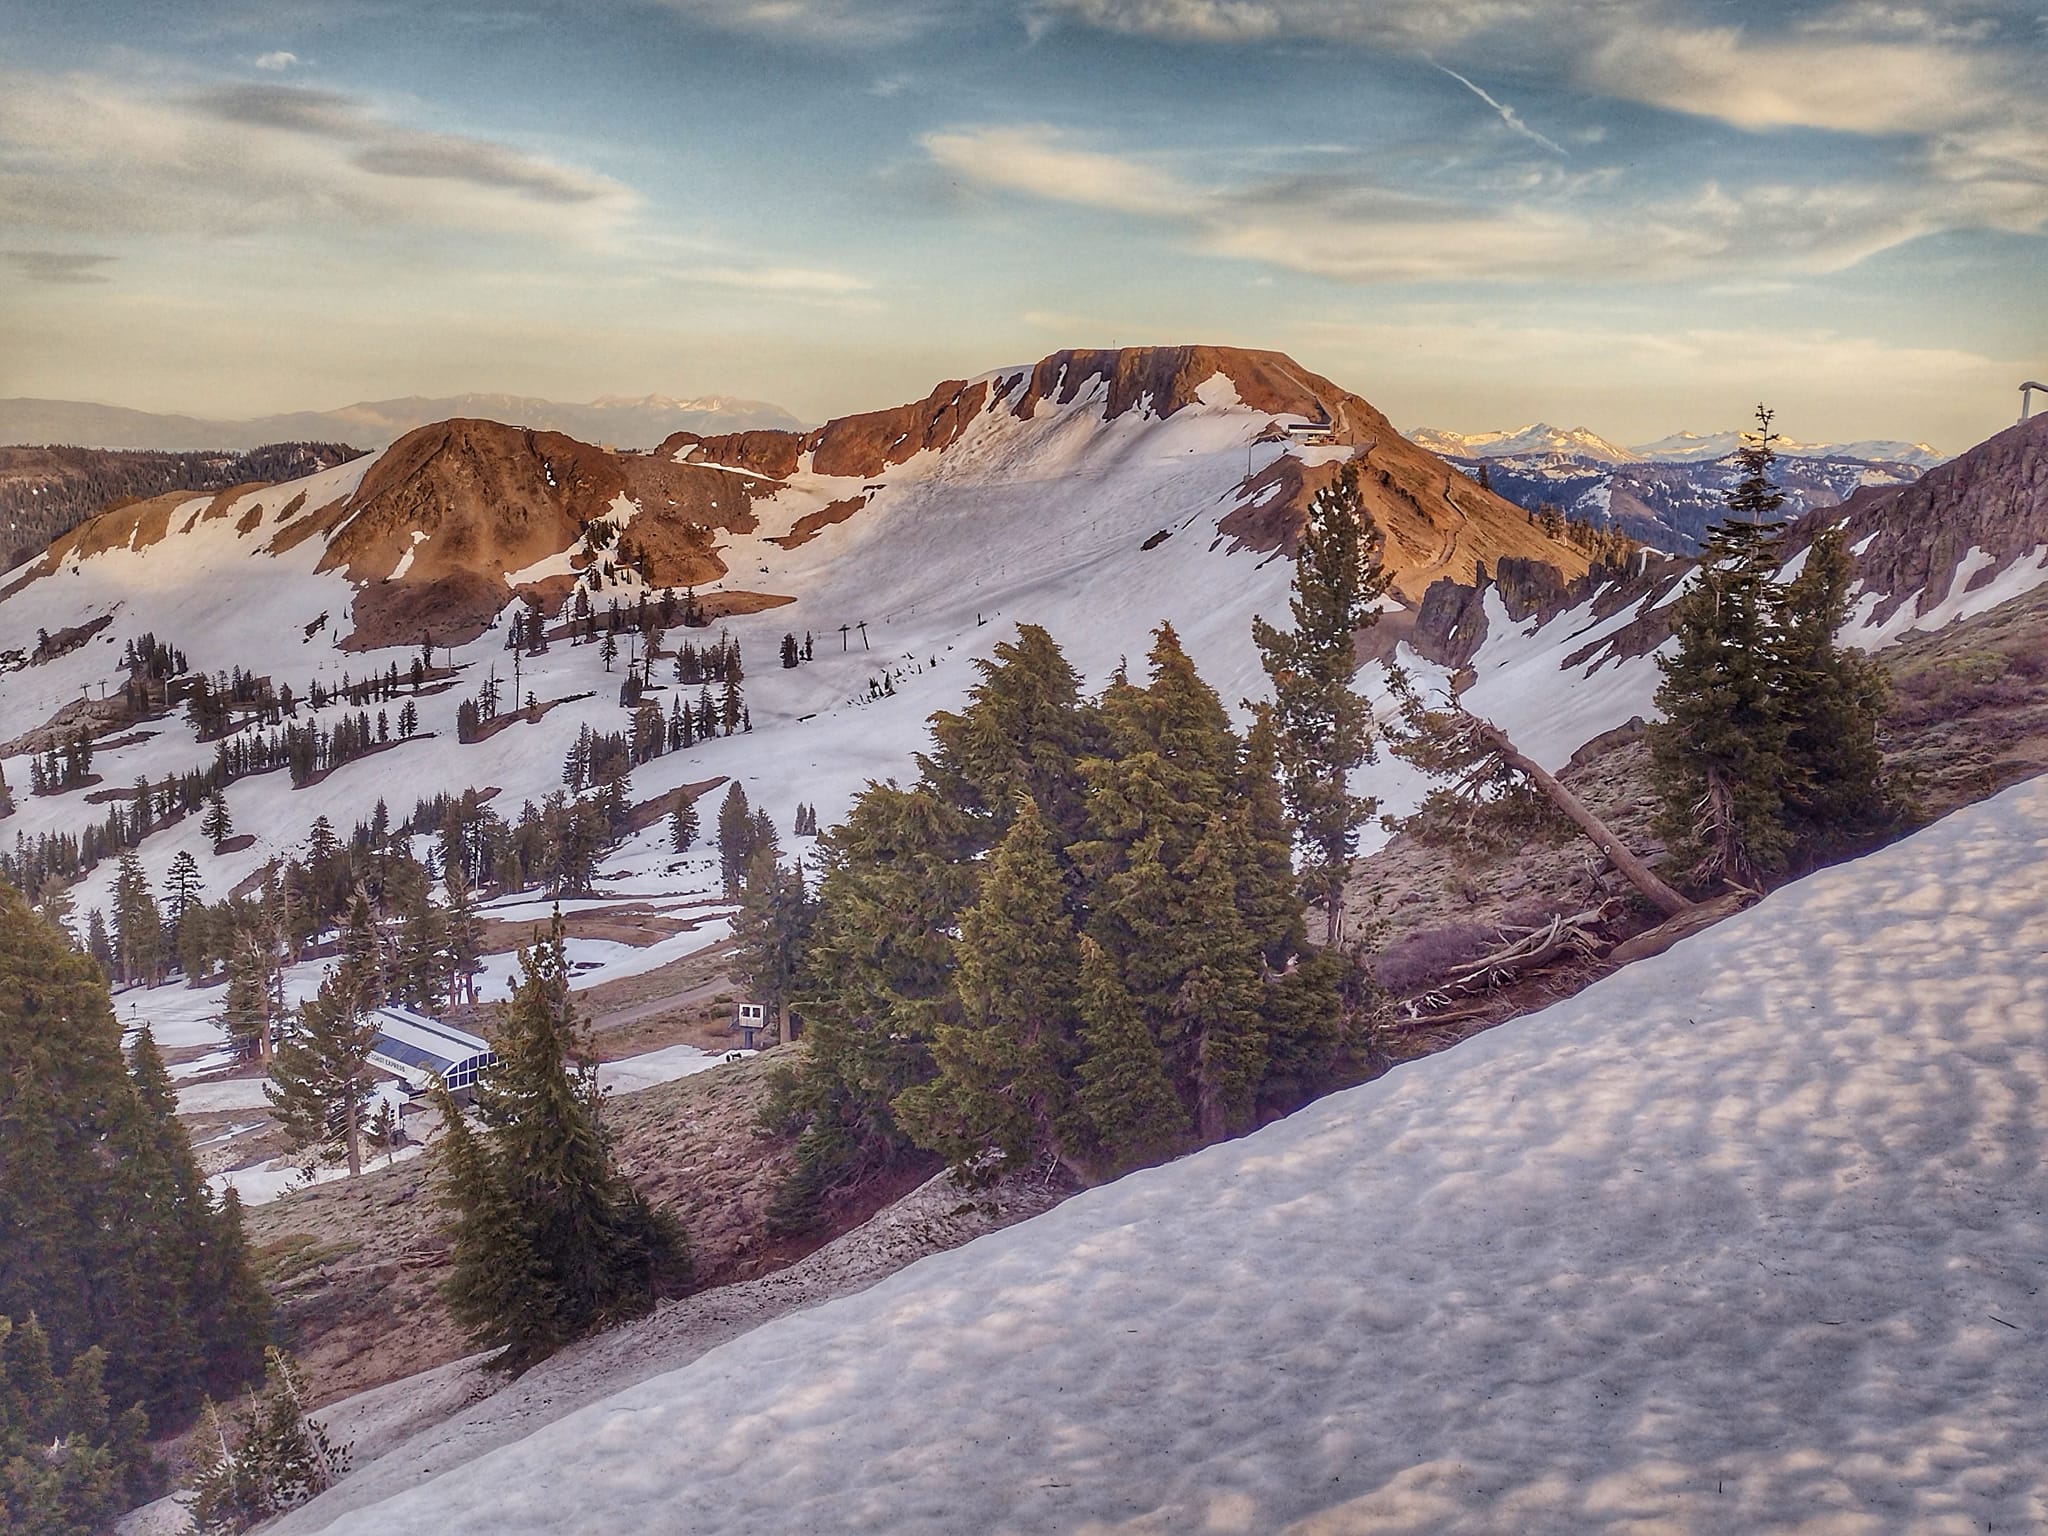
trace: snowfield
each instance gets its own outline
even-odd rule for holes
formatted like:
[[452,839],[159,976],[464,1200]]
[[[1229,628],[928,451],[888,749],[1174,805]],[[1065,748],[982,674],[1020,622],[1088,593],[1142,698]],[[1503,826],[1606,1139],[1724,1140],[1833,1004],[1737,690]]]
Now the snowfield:
[[1047,1215],[916,1264],[868,1291],[786,1317],[400,1494],[331,1519],[316,1501],[287,1527],[340,1533],[1147,1532],[2019,1531],[2048,1527],[2048,1170],[2048,780],[2033,780],[1877,855],[1786,888],[1752,911],[1586,991],[1246,1137],[1075,1198]]

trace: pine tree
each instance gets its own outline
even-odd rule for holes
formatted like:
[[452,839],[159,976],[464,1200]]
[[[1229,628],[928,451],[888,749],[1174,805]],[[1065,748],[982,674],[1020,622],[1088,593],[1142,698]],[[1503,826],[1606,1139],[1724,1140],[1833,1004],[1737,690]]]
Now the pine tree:
[[448,1000],[448,977],[450,970],[448,931],[441,909],[435,904],[424,877],[415,876],[405,894],[396,946],[393,992],[410,1007],[428,1015],[437,1014]]
[[309,1416],[304,1385],[297,1368],[282,1351],[272,1349],[267,1354],[264,1391],[247,1406],[232,1429],[215,1404],[207,1404],[207,1424],[192,1442],[195,1465],[191,1519],[202,1536],[230,1536],[303,1504],[325,1490],[349,1470],[352,1446],[333,1444],[324,1428]]
[[452,1002],[475,1003],[475,978],[481,967],[481,922],[476,912],[473,893],[460,863],[449,864],[444,878],[446,945],[448,972],[447,990]]
[[734,948],[731,961],[732,974],[745,987],[748,998],[767,1007],[774,1039],[782,1039],[784,1013],[814,911],[800,869],[786,869],[779,863],[773,843],[757,843],[739,893],[739,903],[732,922]]
[[737,891],[750,864],[756,839],[756,829],[746,794],[738,781],[734,779],[722,801],[718,816],[718,835],[723,889],[729,894]]
[[105,1394],[122,1411],[135,1402],[164,1430],[174,1429],[206,1390],[232,1389],[246,1375],[248,1343],[262,1328],[260,1297],[249,1276],[236,1222],[213,1208],[191,1157],[166,1074],[146,1038],[138,1041],[134,1076],[127,1070],[104,974],[0,883],[0,1076],[5,1155],[0,1164],[0,1316],[39,1319],[57,1359],[69,1362],[96,1346],[106,1350]]
[[1784,589],[1778,662],[1781,672],[1779,698],[1790,770],[1784,795],[1789,827],[1807,856],[1824,856],[1853,849],[1899,824],[1910,810],[1887,777],[1877,732],[1890,702],[1888,675],[1875,659],[1840,646],[1835,638],[1848,617],[1853,569],[1842,528],[1831,528],[1816,534],[1800,572]]
[[33,1314],[17,1322],[0,1315],[0,1530],[38,1536],[95,1536],[111,1527],[118,1516],[150,1497],[154,1469],[147,1444],[147,1419],[136,1406],[113,1418],[104,1387],[105,1351],[95,1346],[78,1353],[60,1378],[53,1367],[48,1338]]
[[1144,1019],[1118,975],[1116,965],[1092,938],[1080,939],[1077,1014],[1085,1056],[1078,1068],[1077,1104],[1096,1138],[1099,1161],[1105,1172],[1116,1173],[1167,1157],[1187,1145],[1193,1129]]
[[801,962],[793,1001],[805,1019],[808,1049],[803,1070],[789,1087],[787,1122],[798,1131],[798,1173],[779,1195],[772,1218],[779,1227],[802,1228],[834,1193],[888,1164],[910,1146],[890,1108],[901,1092],[933,1076],[930,1045],[940,1026],[958,1015],[950,932],[974,890],[971,831],[962,813],[930,789],[871,783],[842,822],[820,838],[819,914]]
[[1360,829],[1376,810],[1376,801],[1350,794],[1349,774],[1373,758],[1370,708],[1350,685],[1355,666],[1354,635],[1377,620],[1376,603],[1389,584],[1379,558],[1379,540],[1365,515],[1355,461],[1345,463],[1337,482],[1315,496],[1297,553],[1290,609],[1294,627],[1287,633],[1256,617],[1252,634],[1273,685],[1278,757],[1285,797],[1304,848],[1302,879],[1305,895],[1325,910],[1325,944],[1335,945],[1342,930],[1344,886]]
[[1043,627],[1021,624],[1016,640],[998,642],[991,659],[974,662],[980,676],[962,713],[938,712],[930,720],[935,749],[922,763],[925,777],[944,795],[973,814],[987,847],[1001,840],[1022,796],[1032,799],[1062,847],[1082,834],[1084,786],[1078,764],[1095,748],[1089,715],[1081,704],[1080,679]]
[[294,1148],[317,1147],[344,1157],[351,1177],[361,1172],[363,1113],[371,1085],[368,1057],[379,1033],[373,1010],[381,999],[376,962],[376,942],[365,897],[357,895],[338,965],[325,976],[315,997],[301,1006],[298,1030],[276,1051],[265,1091],[275,1115]]
[[1768,478],[1773,455],[1770,411],[1758,407],[1759,427],[1740,452],[1744,476],[1726,497],[1732,517],[1711,530],[1693,580],[1673,607],[1674,654],[1656,657],[1663,677],[1655,699],[1662,718],[1648,732],[1654,771],[1663,806],[1657,826],[1677,863],[1701,886],[1728,883],[1756,889],[1786,864],[1794,842],[1785,825],[1785,793],[1794,776],[1787,725],[1778,699],[1781,597],[1776,580],[1780,540],[1773,519],[1784,498]]
[[699,818],[693,797],[685,795],[679,798],[670,818],[669,830],[672,849],[678,854],[687,852],[694,844],[699,832]]
[[189,850],[180,850],[173,858],[166,879],[166,904],[169,925],[174,932],[181,926],[187,914],[201,898],[203,884],[196,860]]
[[965,1170],[994,1155],[996,1166],[1015,1166],[1049,1153],[1077,1171],[1086,1151],[1073,1107],[1070,1074],[1081,1052],[1074,1034],[1074,1009],[1080,959],[1074,924],[1066,909],[1066,885],[1051,836],[1034,803],[1025,798],[992,858],[976,902],[961,914],[956,952],[959,1019],[939,1024],[932,1049],[938,1077],[901,1094],[894,1106],[898,1120],[915,1140]]
[[216,787],[209,795],[205,812],[200,825],[202,835],[208,839],[216,856],[222,851],[223,846],[233,834],[233,820],[223,791]]
[[[152,1399],[190,1406],[189,1361],[205,1360],[207,1386],[232,1386],[253,1377],[260,1370],[270,1314],[268,1299],[252,1272],[237,1199],[215,1208],[177,1113],[176,1091],[148,1028],[140,1031],[130,1051],[130,1073],[142,1111],[142,1150],[135,1163],[148,1191],[132,1234],[163,1256],[153,1279],[162,1319],[141,1348],[154,1377]],[[211,1305],[195,1306],[194,1298],[208,1298]]]
[[122,856],[113,889],[114,946],[117,976],[128,982],[154,986],[161,978],[163,925],[161,915],[138,857],[131,851]]
[[519,1370],[577,1336],[651,1308],[658,1287],[680,1271],[683,1241],[672,1220],[658,1215],[615,1169],[600,1119],[594,1068],[569,1066],[589,1049],[569,996],[563,925],[557,911],[547,940],[520,954],[522,976],[505,1019],[498,1064],[478,1083],[477,1102],[486,1133],[465,1143],[454,1126],[453,1105],[442,1100],[451,1124],[445,1193],[454,1210],[454,1264],[447,1290],[452,1311],[479,1346],[498,1350],[496,1363]]

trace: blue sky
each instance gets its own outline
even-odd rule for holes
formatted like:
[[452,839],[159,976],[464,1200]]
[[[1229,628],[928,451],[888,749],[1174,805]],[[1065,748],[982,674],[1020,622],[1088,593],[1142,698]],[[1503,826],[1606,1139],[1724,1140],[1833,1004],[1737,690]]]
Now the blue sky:
[[1280,348],[1368,397],[1405,426],[1502,427],[1542,418],[1628,440],[1733,426],[1762,398],[1794,438],[1913,437],[1956,450],[2012,420],[2017,383],[2048,365],[2048,5],[2034,0],[950,0],[188,0],[0,0],[0,393],[95,399],[152,409],[240,415],[410,393],[737,394],[776,400],[810,419],[920,396],[934,383],[1071,346],[1201,341]]

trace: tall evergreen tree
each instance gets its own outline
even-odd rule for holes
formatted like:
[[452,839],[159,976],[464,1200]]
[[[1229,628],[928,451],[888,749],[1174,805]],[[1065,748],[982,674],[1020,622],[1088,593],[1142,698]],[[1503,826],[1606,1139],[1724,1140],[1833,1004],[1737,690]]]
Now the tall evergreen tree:
[[1144,1018],[1119,977],[1116,964],[1092,938],[1080,939],[1077,1003],[1078,1028],[1085,1055],[1078,1068],[1077,1103],[1095,1138],[1099,1162],[1105,1172],[1115,1173],[1166,1157],[1188,1145],[1193,1128]]
[[1081,700],[1080,679],[1046,630],[1033,624],[1020,625],[1016,639],[997,643],[991,659],[974,661],[981,680],[970,690],[967,707],[959,713],[939,712],[930,721],[935,750],[921,762],[927,782],[974,818],[982,845],[991,847],[1002,838],[1023,796],[1031,799],[1061,847],[1083,833],[1083,785],[1078,762],[1094,748],[1091,719]]
[[1793,774],[1787,726],[1778,696],[1781,604],[1775,574],[1781,559],[1776,515],[1784,498],[1768,477],[1773,460],[1771,413],[1759,406],[1758,426],[1739,453],[1744,475],[1726,497],[1731,517],[1711,530],[1692,581],[1673,607],[1674,654],[1656,657],[1663,677],[1655,699],[1662,717],[1650,727],[1649,744],[1663,807],[1657,827],[1678,864],[1702,886],[1728,882],[1757,889],[1784,866],[1794,842],[1786,826],[1784,795]]
[[301,1005],[298,1028],[275,1052],[265,1093],[292,1146],[315,1147],[344,1158],[351,1177],[361,1172],[364,1114],[372,1082],[368,1058],[379,1031],[372,1011],[382,999],[377,977],[376,942],[365,897],[357,895],[338,964],[323,979],[315,998]]
[[687,852],[694,844],[699,832],[699,817],[693,797],[685,795],[680,797],[674,810],[671,814],[669,830],[672,849],[678,853]]
[[481,1079],[476,1096],[485,1134],[465,1143],[452,1104],[442,1099],[451,1127],[446,1193],[454,1211],[454,1263],[447,1289],[452,1311],[480,1346],[498,1350],[496,1363],[519,1370],[584,1333],[650,1309],[660,1285],[678,1275],[683,1261],[682,1235],[671,1219],[657,1214],[615,1168],[601,1121],[594,1066],[571,1066],[571,1059],[587,1060],[588,1043],[570,1000],[562,921],[556,912],[548,938],[520,955],[522,976],[505,1019],[497,1065]]
[[434,901],[423,873],[416,865],[403,893],[393,967],[393,993],[410,1007],[430,1015],[438,1013],[447,1001],[450,969],[448,927],[441,909]]
[[233,834],[233,819],[223,791],[216,787],[209,795],[200,826],[202,834],[208,839],[216,856],[222,851],[223,846]]
[[106,1351],[104,1390],[117,1411],[138,1403],[161,1430],[176,1427],[207,1391],[229,1391],[247,1377],[252,1339],[259,1345],[263,1319],[234,1216],[215,1210],[191,1160],[167,1077],[147,1040],[138,1041],[135,1076],[127,1070],[104,974],[34,913],[17,891],[0,883],[0,1149],[0,1316],[38,1319],[56,1359],[71,1363],[96,1346]]
[[96,1536],[112,1527],[117,1517],[149,1498],[152,1466],[147,1439],[147,1419],[138,1406],[112,1417],[104,1386],[105,1351],[96,1346],[76,1354],[60,1379],[51,1360],[49,1340],[33,1314],[18,1322],[0,1315],[0,1530],[32,1536]]
[[794,984],[798,960],[806,943],[814,909],[800,868],[783,868],[772,843],[757,846],[742,884],[732,926],[734,946],[730,967],[751,1000],[766,1006],[777,1040],[783,1037],[784,1013]]
[[117,977],[132,984],[155,985],[162,977],[163,920],[138,857],[131,851],[122,855],[113,888],[113,938]]
[[1304,848],[1302,879],[1305,896],[1325,909],[1325,944],[1336,944],[1342,929],[1344,887],[1360,829],[1376,810],[1376,801],[1350,793],[1350,772],[1373,759],[1371,710],[1350,684],[1356,667],[1354,634],[1377,620],[1376,603],[1389,584],[1379,556],[1379,539],[1364,511],[1356,461],[1345,464],[1336,483],[1315,496],[1297,552],[1290,608],[1293,630],[1283,632],[1260,617],[1253,620],[1253,636],[1273,685],[1278,758],[1286,801]]
[[900,1094],[893,1108],[912,1138],[964,1169],[995,1153],[998,1167],[1018,1165],[1049,1154],[1078,1172],[1086,1157],[1085,1137],[1073,1103],[1071,1072],[1080,1055],[1074,1024],[1080,953],[1051,832],[1032,801],[1023,798],[973,903],[961,914],[956,952],[959,1017],[938,1024],[933,1049],[937,1078]]
[[723,889],[729,893],[737,892],[751,862],[756,839],[756,828],[746,794],[738,781],[734,779],[721,803],[718,816],[718,831]]
[[1784,589],[1778,661],[1781,673],[1779,695],[1790,771],[1784,795],[1790,828],[1805,852],[1822,855],[1847,850],[1900,823],[1908,809],[1887,777],[1877,732],[1889,705],[1889,682],[1884,668],[1874,658],[1838,645],[1836,637],[1848,617],[1853,569],[1842,528],[1818,532],[1797,575]]
[[890,1106],[902,1091],[932,1076],[931,1044],[940,1026],[957,1016],[951,929],[974,893],[973,835],[963,814],[930,789],[871,783],[844,820],[821,837],[818,917],[800,965],[794,999],[806,1022],[809,1050],[787,1106],[801,1130],[798,1145],[799,1173],[774,1212],[779,1225],[803,1225],[834,1192],[887,1164],[909,1146]]
[[482,931],[471,886],[458,862],[448,866],[444,877],[447,978],[447,991],[452,1002],[475,1003],[475,978],[481,967]]

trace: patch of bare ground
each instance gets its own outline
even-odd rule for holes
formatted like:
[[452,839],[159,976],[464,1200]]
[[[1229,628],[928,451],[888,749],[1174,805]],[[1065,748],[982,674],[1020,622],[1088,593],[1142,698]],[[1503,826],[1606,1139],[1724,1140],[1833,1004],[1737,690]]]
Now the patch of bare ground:
[[1968,621],[1928,635],[1912,635],[1881,654],[1894,686],[1894,711],[1888,726],[1887,761],[1913,776],[1926,814],[1936,817],[2048,770],[2048,587],[2043,587]]
[[[82,731],[95,738],[143,722],[163,718],[163,711],[139,708],[124,689],[104,699],[77,699],[65,703],[41,724],[0,743],[0,758],[42,751],[52,744],[62,744]],[[131,736],[118,742],[96,742],[96,750],[109,750],[141,738]]]
[[[304,1361],[319,1401],[326,1402],[460,1358],[468,1350],[437,1291],[449,1263],[442,1208],[434,1188],[439,1154],[431,1149],[422,1156],[287,1195],[245,1213],[250,1243],[276,1303],[281,1340]],[[802,1050],[794,1045],[608,1101],[604,1117],[620,1167],[657,1204],[679,1214],[692,1248],[695,1290],[753,1278],[788,1265],[866,1219],[905,1188],[879,1185],[857,1204],[833,1211],[820,1231],[794,1238],[768,1236],[765,1215],[775,1191],[794,1163],[790,1143],[762,1135],[756,1127],[774,1068]],[[933,1170],[921,1166],[902,1175],[913,1185]]]
[[[567,914],[563,918],[565,932],[571,938],[596,939],[644,948],[696,927],[696,919],[638,903],[629,902],[598,909]],[[484,953],[508,952],[524,946],[546,933],[546,921],[487,919],[480,926],[480,944]]]
[[[1584,840],[1561,832],[1492,853],[1457,850],[1404,833],[1355,865],[1348,891],[1347,936],[1366,945],[1394,1008],[1375,1042],[1386,1061],[1409,1059],[1574,994],[1634,955],[1660,919]],[[1882,736],[1888,767],[1913,787],[1922,820],[1932,820],[2048,769],[2048,587],[1932,634],[1911,636],[1879,655],[1893,683],[1894,703]],[[1633,722],[1583,747],[1559,777],[1635,851],[1655,862],[1663,852],[1650,826],[1657,811],[1643,730]],[[1588,928],[1590,943],[1569,949],[1530,971],[1456,989],[1445,985],[1525,933],[1559,917],[1598,913]]]
[[593,697],[589,691],[518,707],[480,725],[470,744],[483,741],[516,724],[537,722],[548,712],[560,705]]
[[716,591],[698,594],[699,609],[707,622],[729,617],[747,615],[794,603],[796,599],[792,596],[748,591]]

